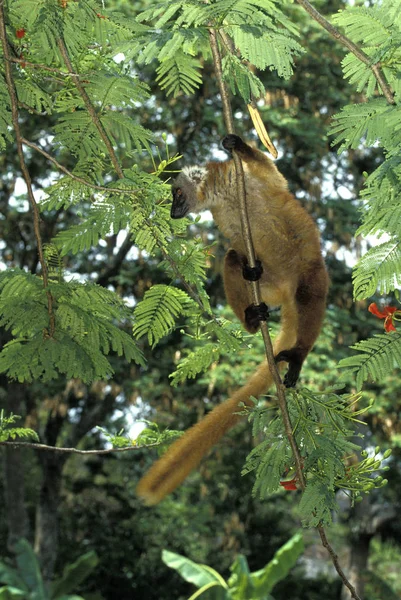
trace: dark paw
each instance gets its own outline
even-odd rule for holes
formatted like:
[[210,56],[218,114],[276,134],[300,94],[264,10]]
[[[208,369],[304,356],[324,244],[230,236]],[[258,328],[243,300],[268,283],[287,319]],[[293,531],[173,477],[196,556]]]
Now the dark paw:
[[288,370],[284,378],[283,382],[286,388],[294,388],[299,378],[300,373],[302,366],[303,358],[302,354],[299,349],[295,348],[288,350],[282,351],[277,354],[275,358],[275,362],[288,362],[289,366]]
[[248,281],[258,281],[261,277],[263,270],[262,264],[260,260],[256,260],[255,263],[255,267],[251,268],[248,264],[244,265],[242,273],[243,273],[243,278],[247,280]]
[[253,304],[249,306],[245,309],[245,319],[247,327],[251,330],[256,331],[259,327],[261,321],[267,321],[269,317],[269,310],[267,305],[263,302],[258,305]]
[[287,372],[284,377],[283,383],[286,388],[294,388],[296,385],[299,378],[300,372],[300,368],[298,369],[292,369],[291,364]]
[[238,136],[234,134],[230,134],[226,136],[222,139],[222,144],[225,149],[229,151],[236,149],[237,149],[243,145],[243,143],[242,139]]

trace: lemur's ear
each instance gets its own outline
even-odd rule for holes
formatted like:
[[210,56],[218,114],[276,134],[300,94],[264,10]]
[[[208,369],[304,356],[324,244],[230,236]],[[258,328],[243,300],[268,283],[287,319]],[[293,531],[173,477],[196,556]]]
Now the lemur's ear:
[[182,172],[184,174],[192,181],[197,185],[203,182],[206,177],[207,173],[207,169],[205,167],[197,166],[188,166],[190,167],[185,167]]

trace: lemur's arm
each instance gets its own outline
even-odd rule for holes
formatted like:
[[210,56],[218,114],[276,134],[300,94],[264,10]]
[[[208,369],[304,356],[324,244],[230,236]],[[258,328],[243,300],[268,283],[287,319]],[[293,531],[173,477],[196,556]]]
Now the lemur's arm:
[[254,149],[243,141],[240,137],[234,134],[230,134],[225,136],[222,142],[223,147],[230,152],[234,150],[240,157],[244,162],[252,162],[256,161],[260,163],[269,164],[268,160],[262,152],[256,149]]

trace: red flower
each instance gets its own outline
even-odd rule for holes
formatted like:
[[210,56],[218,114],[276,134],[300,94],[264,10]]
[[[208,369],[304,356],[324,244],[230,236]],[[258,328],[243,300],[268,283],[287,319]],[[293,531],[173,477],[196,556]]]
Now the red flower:
[[297,481],[295,476],[293,479],[285,481],[281,481],[280,484],[286,491],[297,490]]
[[393,323],[394,320],[400,320],[396,318],[401,316],[401,311],[395,307],[389,306],[385,306],[381,312],[375,303],[371,303],[368,308],[369,312],[370,312],[377,317],[381,319],[385,319],[384,328],[386,332],[397,331]]
[[26,30],[23,28],[19,28],[21,29],[17,29],[15,34],[18,39],[22,39],[26,34]]

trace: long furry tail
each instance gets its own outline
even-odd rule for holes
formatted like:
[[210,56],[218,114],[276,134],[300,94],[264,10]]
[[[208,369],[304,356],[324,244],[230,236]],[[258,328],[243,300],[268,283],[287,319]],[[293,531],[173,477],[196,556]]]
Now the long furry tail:
[[199,422],[192,427],[168,449],[166,453],[155,463],[140,481],[136,490],[139,497],[148,505],[155,505],[181,484],[191,471],[197,467],[203,457],[220,439],[224,434],[241,420],[241,416],[237,413],[242,409],[238,406],[242,402],[248,406],[252,405],[251,396],[258,397],[272,384],[272,378],[268,365],[264,361],[245,385],[234,393],[232,397],[216,407]]
[[[250,378],[246,384],[234,393],[232,397],[216,407],[199,422],[189,429],[183,436],[173,443],[167,451],[150,469],[140,481],[136,490],[139,497],[148,505],[155,505],[180,485],[192,470],[197,467],[204,456],[221,438],[224,434],[241,420],[239,403],[243,403],[247,406],[252,406],[251,396],[256,398],[267,391],[274,381],[265,360]],[[283,304],[281,308],[281,327],[273,345],[274,355],[295,345],[298,318],[293,306]],[[278,362],[279,369],[285,366],[286,362]]]

